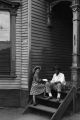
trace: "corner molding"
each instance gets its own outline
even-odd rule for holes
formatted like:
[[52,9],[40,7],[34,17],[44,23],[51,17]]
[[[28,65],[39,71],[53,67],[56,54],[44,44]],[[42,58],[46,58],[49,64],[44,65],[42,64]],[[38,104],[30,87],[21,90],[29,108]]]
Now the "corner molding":
[[[21,2],[20,0],[17,0],[17,1],[10,1],[10,0],[0,0],[0,10],[7,10],[7,11],[10,11],[11,13],[13,12],[14,13],[14,11],[16,11],[18,8],[20,6]],[[12,12],[11,11],[12,11]]]

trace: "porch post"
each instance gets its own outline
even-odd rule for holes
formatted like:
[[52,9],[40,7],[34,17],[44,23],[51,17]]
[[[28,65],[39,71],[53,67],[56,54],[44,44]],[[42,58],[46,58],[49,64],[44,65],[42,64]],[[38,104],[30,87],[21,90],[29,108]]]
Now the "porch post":
[[73,54],[72,68],[72,77],[71,75],[73,83],[73,84],[77,89],[80,85],[80,5],[79,0],[74,0],[71,7],[72,7],[73,15],[73,52],[72,56]]

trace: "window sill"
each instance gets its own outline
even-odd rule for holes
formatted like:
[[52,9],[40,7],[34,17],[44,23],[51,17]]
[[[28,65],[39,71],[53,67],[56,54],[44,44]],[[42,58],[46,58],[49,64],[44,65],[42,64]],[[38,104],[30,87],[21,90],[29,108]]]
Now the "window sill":
[[18,76],[15,75],[11,76],[13,75],[0,75],[0,78],[16,78]]

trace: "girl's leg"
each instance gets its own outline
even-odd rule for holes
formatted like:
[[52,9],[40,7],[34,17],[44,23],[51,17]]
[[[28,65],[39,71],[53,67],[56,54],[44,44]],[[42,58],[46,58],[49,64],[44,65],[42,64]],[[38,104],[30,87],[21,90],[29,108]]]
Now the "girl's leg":
[[36,105],[36,98],[34,94],[33,97],[33,105]]

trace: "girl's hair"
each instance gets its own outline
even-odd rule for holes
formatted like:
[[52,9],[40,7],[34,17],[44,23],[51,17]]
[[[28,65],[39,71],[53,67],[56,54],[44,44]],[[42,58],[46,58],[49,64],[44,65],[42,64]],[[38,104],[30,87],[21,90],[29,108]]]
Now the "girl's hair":
[[37,66],[33,68],[33,75],[37,69],[41,70],[41,67],[39,66]]

